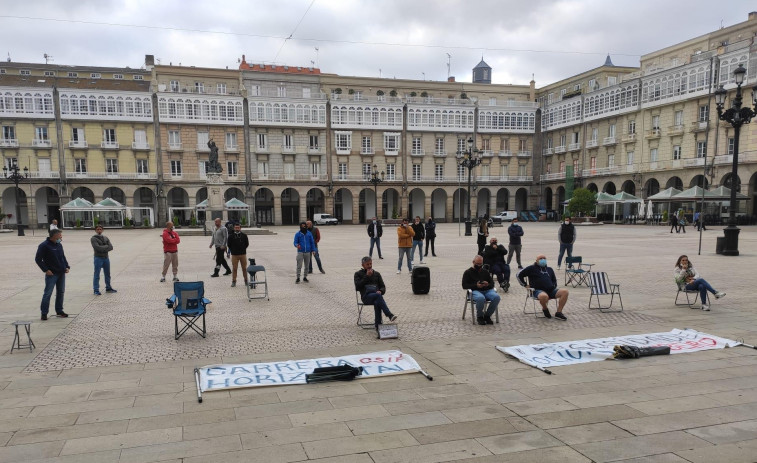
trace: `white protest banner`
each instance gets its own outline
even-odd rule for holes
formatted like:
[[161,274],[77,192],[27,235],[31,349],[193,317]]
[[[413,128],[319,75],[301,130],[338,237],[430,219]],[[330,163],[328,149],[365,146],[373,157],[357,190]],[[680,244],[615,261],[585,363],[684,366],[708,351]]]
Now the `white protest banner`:
[[398,351],[385,351],[356,355],[262,363],[227,365],[214,365],[206,366],[196,369],[199,373],[199,392],[214,390],[251,387],[302,384],[306,383],[306,374],[312,373],[315,368],[347,365],[364,368],[359,378],[421,372],[421,368],[411,356]]
[[618,345],[627,345],[639,347],[646,347],[669,346],[672,354],[684,353],[738,346],[740,342],[703,333],[690,329],[674,329],[669,332],[612,337],[574,341],[505,347],[497,346],[497,350],[514,357],[528,365],[544,370],[550,367],[605,360],[613,357],[613,346]]

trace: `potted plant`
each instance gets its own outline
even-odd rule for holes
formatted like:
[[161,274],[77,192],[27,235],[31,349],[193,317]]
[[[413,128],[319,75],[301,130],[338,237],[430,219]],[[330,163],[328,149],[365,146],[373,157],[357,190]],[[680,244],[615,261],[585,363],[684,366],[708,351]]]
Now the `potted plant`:
[[143,220],[143,226],[146,228],[150,227],[149,226],[149,220],[146,216]]
[[336,88],[333,93],[339,95],[343,94],[342,93],[342,89],[340,88]]
[[242,216],[240,222],[243,227],[247,225],[247,221],[246,216]]
[[416,97],[417,95],[418,94],[414,91],[413,90],[410,94],[410,97]]
[[129,217],[125,217],[124,220],[124,228],[131,228],[132,224],[131,225],[131,220]]
[[429,96],[428,93],[429,92],[424,91],[422,92],[421,92],[420,96],[424,98],[427,98]]
[[349,95],[353,95],[355,92],[355,90],[351,88],[348,91],[348,93]]
[[390,97],[396,97],[397,95],[397,91],[393,89],[393,90],[390,91]]
[[197,220],[193,212],[190,219],[190,227],[197,227]]
[[178,216],[174,216],[173,219],[173,223],[175,227],[179,228],[180,226],[179,220]]
[[82,227],[82,223],[80,219],[76,219],[76,221],[75,225],[77,229]]

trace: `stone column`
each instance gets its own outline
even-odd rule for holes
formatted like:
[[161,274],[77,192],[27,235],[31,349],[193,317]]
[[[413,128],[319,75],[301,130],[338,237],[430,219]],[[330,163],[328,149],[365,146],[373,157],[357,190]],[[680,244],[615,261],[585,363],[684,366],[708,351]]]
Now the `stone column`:
[[298,191],[299,195],[299,217],[298,222],[305,221],[309,219],[307,212],[307,199],[306,195]]
[[356,194],[355,192],[353,195],[353,214],[352,223],[354,224],[358,224],[360,223],[359,218],[359,189]]
[[221,174],[215,173],[208,173],[207,176],[206,185],[208,193],[206,213],[206,229],[211,231],[214,227],[213,223],[215,218],[221,218],[224,223],[228,220],[227,212],[224,208],[223,193],[223,187],[224,183]]
[[427,217],[429,216],[433,216],[432,205],[432,198],[433,190],[432,192],[426,195],[424,201],[424,216],[421,217],[422,222],[426,223],[425,222]]
[[280,195],[278,196],[274,195],[273,200],[273,213],[274,225],[282,225],[282,218],[283,214],[282,209],[282,204]]
[[454,223],[454,201],[455,195],[453,194],[448,196],[445,205],[445,219],[447,223]]

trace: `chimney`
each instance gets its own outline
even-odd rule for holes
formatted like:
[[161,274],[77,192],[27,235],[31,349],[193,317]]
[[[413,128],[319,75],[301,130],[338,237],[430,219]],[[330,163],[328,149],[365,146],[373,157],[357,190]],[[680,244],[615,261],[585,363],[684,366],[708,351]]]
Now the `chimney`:
[[151,70],[154,66],[155,64],[155,60],[154,55],[145,55],[145,66],[147,70]]
[[757,11],[753,11],[748,14],[748,21],[752,21],[757,20]]
[[455,82],[455,78],[454,76],[450,76],[449,78],[448,76],[447,82]]

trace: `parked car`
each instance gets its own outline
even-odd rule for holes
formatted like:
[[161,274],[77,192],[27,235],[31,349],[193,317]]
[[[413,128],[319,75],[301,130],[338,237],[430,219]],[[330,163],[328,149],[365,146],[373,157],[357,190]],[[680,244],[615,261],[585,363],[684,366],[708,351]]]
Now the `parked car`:
[[338,220],[330,214],[322,213],[315,213],[313,219],[314,223],[318,225],[338,225]]
[[490,220],[494,225],[500,225],[504,222],[510,222],[517,217],[517,211],[503,211],[491,217]]

